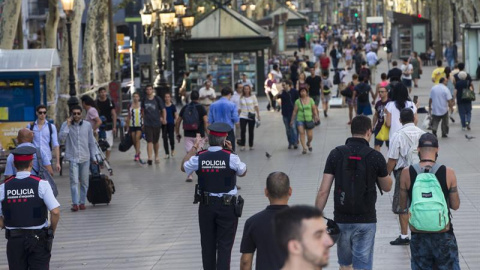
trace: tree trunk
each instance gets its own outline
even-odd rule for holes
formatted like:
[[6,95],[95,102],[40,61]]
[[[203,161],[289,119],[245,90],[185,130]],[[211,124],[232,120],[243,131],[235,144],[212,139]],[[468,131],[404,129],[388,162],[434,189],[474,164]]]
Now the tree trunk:
[[[45,33],[46,47],[57,49],[57,35],[59,20],[59,11],[56,0],[49,0],[49,10],[48,15],[45,26]],[[55,99],[56,99],[56,77],[57,70],[55,69],[47,73],[46,78],[47,89],[48,117],[50,119],[55,119],[56,105]]]
[[82,68],[81,83],[79,91],[79,94],[82,94],[86,92],[90,89],[91,81],[92,56],[93,52],[93,46],[94,38],[93,36],[96,22],[95,19],[98,10],[95,10],[94,1],[91,1],[88,9],[87,16],[86,25],[83,39],[82,64]]
[[95,30],[93,35],[94,41],[94,46],[92,62],[93,70],[93,76],[95,88],[102,86],[106,86],[108,90],[108,84],[111,80],[110,79],[110,68],[111,70],[110,61],[109,45],[108,24],[108,2],[104,0],[92,0],[91,5],[96,7],[97,13],[95,17]]
[[[60,54],[61,62],[60,85],[60,91],[57,103],[56,124],[61,125],[63,121],[67,118],[68,114],[68,110],[67,101],[69,97],[69,88],[68,79],[69,75],[68,64],[68,49],[67,32],[65,22],[64,20],[62,23],[63,32],[62,35],[62,46]],[[71,31],[72,39],[73,62],[74,72],[76,80],[78,80],[78,58],[81,20],[83,12],[85,8],[85,4],[84,0],[76,0],[74,8],[75,12],[72,19]],[[78,82],[77,85],[76,89],[78,89]]]
[[16,31],[21,8],[22,1],[8,0],[0,4],[0,8],[2,9],[2,15],[0,19],[0,49],[13,49],[14,40],[16,35]]

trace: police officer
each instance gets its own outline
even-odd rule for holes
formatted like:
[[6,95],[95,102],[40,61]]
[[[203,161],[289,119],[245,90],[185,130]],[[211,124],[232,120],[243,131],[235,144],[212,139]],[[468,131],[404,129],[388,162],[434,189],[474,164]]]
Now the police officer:
[[243,206],[243,200],[239,195],[237,198],[236,177],[244,177],[247,171],[245,163],[241,162],[238,156],[232,152],[232,143],[226,139],[228,133],[231,129],[229,124],[218,122],[208,126],[209,131],[208,138],[210,146],[207,150],[199,151],[200,139],[196,139],[193,147],[187,154],[183,160],[181,170],[189,174],[195,171],[198,176],[198,184],[196,188],[196,196],[195,201],[200,201],[199,210],[199,224],[201,236],[203,270],[230,269],[230,264],[231,252],[237,228],[238,218],[241,214],[241,210]]
[[[39,269],[37,270],[49,269],[53,237],[60,216],[59,203],[55,198],[48,182],[30,174],[32,167],[33,154],[37,151],[34,147],[25,146],[12,151],[14,158],[14,165],[17,171],[17,174],[6,179],[4,184],[0,185],[0,228],[6,228],[7,248],[7,256],[10,270]],[[51,224],[48,228],[48,209],[51,214]]]

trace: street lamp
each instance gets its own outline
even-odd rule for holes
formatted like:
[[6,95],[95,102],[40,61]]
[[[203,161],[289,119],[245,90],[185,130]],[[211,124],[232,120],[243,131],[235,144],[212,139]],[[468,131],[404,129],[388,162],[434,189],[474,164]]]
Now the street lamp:
[[69,93],[70,97],[67,102],[69,107],[69,111],[75,105],[79,104],[78,98],[76,96],[75,77],[74,73],[73,60],[72,44],[71,33],[71,17],[73,13],[74,9],[75,0],[61,0],[64,11],[66,15],[66,27],[67,31],[68,49],[69,74]]
[[157,75],[154,83],[154,87],[158,95],[163,96],[170,89],[164,76],[164,62],[162,58],[162,35],[165,35],[165,40],[190,36],[190,30],[193,26],[194,22],[194,17],[187,9],[182,0],[179,0],[171,6],[168,4],[162,3],[162,0],[151,0],[149,4],[145,4],[144,9],[140,12],[142,20],[142,24],[145,29],[145,36],[149,38],[156,35],[158,40],[157,67],[156,71]]

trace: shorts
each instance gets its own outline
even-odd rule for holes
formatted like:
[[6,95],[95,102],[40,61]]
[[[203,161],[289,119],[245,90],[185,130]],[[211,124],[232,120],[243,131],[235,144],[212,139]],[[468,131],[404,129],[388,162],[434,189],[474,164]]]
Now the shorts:
[[[404,214],[408,213],[408,208],[406,209],[400,209],[399,201],[400,197],[400,178],[403,168],[398,169],[400,170],[395,170],[393,171],[395,178],[395,183],[393,199],[392,204],[392,212],[395,214]],[[407,200],[407,204],[408,206],[408,202]]]
[[106,141],[107,141],[109,145],[109,149],[108,147],[107,151],[111,151],[113,144],[113,130],[107,130],[106,132],[105,130],[106,136]]
[[314,95],[316,96],[310,96],[314,101],[315,105],[318,106],[320,102],[320,96]]
[[329,102],[331,98],[331,94],[327,94],[326,96],[324,93],[322,100],[323,103],[327,103]]
[[[376,139],[376,137],[380,131],[381,130],[381,126],[380,128],[375,129],[374,134],[375,135],[374,144],[375,146],[379,145],[377,146],[383,146],[384,141],[383,141]],[[385,141],[387,147],[389,147],[389,141],[387,141],[389,140]]]
[[160,137],[160,133],[161,127],[144,126],[145,137],[147,142],[148,143],[158,143]]
[[403,83],[405,87],[410,88],[412,87],[412,80],[410,79],[402,79],[402,85]]
[[367,104],[358,104],[357,107],[357,115],[372,115],[372,111],[371,106],[368,102]]
[[373,262],[374,246],[376,230],[376,223],[337,223],[341,231],[340,236],[337,242],[337,250],[338,262],[340,266],[346,266],[353,265],[353,269],[372,269]]
[[140,127],[134,127],[130,126],[129,129],[130,133],[131,132],[141,131],[143,129]]
[[357,104],[357,100],[355,99],[346,97],[346,101],[349,106],[356,106]]
[[412,233],[411,237],[410,248],[412,256],[411,259],[411,270],[434,269],[434,265],[436,265],[438,270],[460,270],[458,254],[458,248],[455,235],[449,232],[442,233]]

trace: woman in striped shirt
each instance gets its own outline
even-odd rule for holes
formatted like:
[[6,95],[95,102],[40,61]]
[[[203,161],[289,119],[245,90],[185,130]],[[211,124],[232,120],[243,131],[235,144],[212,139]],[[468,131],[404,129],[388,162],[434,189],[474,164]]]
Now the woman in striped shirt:
[[256,121],[260,121],[258,102],[256,97],[251,91],[251,87],[248,85],[244,85],[242,95],[240,99],[240,113],[239,117],[240,119],[241,139],[239,145],[241,146],[240,150],[242,151],[245,150],[246,138],[246,129],[248,124],[249,138],[249,144],[250,150],[254,150],[254,130]]
[[138,92],[132,93],[132,102],[130,106],[128,115],[126,120],[128,124],[128,131],[131,135],[134,147],[135,147],[135,156],[134,161],[140,161],[140,144],[142,133],[142,129],[143,121],[141,111],[141,107],[140,96]]

